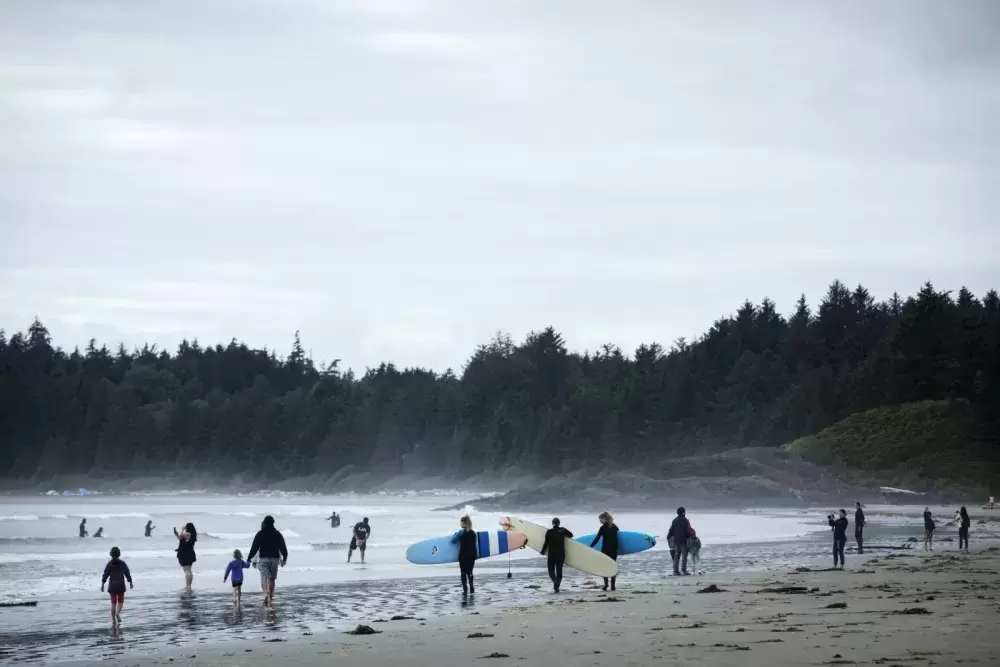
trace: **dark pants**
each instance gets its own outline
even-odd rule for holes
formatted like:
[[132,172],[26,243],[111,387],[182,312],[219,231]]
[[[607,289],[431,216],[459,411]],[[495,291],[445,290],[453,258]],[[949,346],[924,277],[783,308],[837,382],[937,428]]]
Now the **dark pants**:
[[959,530],[960,545],[960,549],[964,548],[966,551],[969,547],[968,537],[969,533],[969,527],[960,527]]
[[858,548],[858,554],[863,553],[863,528],[856,528],[855,532],[855,536]]
[[[616,584],[616,577],[611,577],[610,582],[611,590],[615,590]],[[617,554],[606,553],[603,555],[606,555],[613,560],[617,561]],[[604,580],[604,588],[607,589],[609,584],[609,578],[605,577]]]
[[548,563],[548,572],[554,586],[554,590],[558,593],[563,576],[563,569],[564,559],[557,559],[549,558]]
[[464,592],[474,592],[473,573],[475,563],[475,559],[459,560],[462,586]]
[[676,553],[673,559],[673,564],[674,574],[680,574],[682,571],[686,573],[686,569],[688,554],[688,549],[687,542],[685,541],[676,545]]
[[844,552],[847,541],[845,537],[841,539],[834,539],[833,548],[834,562],[835,568],[838,564],[838,559],[841,566],[845,566]]

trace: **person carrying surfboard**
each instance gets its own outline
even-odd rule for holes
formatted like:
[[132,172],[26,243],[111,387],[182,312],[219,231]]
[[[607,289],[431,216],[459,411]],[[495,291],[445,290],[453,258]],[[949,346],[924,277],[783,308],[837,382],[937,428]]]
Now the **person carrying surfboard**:
[[563,566],[566,558],[565,541],[573,538],[573,534],[568,530],[561,527],[559,518],[553,518],[552,523],[553,527],[546,531],[544,542],[540,554],[548,556],[548,572],[554,586],[554,592],[558,593],[563,576]]
[[459,544],[459,561],[463,596],[474,594],[473,571],[478,554],[478,535],[473,531],[470,517],[466,515],[461,518],[460,523],[461,529],[453,535],[451,542]]
[[[601,524],[599,531],[590,545],[592,549],[597,543],[603,539],[601,543],[601,552],[609,557],[613,560],[617,560],[618,550],[618,535],[619,529],[614,523],[612,515],[608,512],[604,511],[598,517]],[[612,591],[616,590],[616,577],[610,577],[610,587]],[[609,579],[604,576],[603,586],[602,590],[607,591],[609,586]]]
[[361,562],[365,563],[366,542],[371,533],[371,529],[368,517],[364,517],[362,522],[358,522],[353,528],[353,535],[349,547],[349,551],[347,560],[350,564],[354,549],[360,550],[361,554]]

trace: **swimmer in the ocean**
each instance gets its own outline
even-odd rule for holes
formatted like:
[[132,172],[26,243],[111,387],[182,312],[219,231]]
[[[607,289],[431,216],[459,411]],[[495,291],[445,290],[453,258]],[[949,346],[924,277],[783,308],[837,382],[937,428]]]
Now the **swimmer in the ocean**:
[[150,519],[146,524],[145,529],[145,537],[151,537],[151,534],[155,527]]
[[101,538],[103,537],[102,532],[103,534],[103,527],[99,527],[98,529],[93,536],[95,538]]

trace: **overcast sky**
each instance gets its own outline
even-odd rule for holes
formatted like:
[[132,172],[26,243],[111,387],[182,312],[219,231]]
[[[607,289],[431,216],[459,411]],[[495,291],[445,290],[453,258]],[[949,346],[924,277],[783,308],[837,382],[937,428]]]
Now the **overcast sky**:
[[358,370],[385,360],[434,368],[461,367],[474,347],[501,328],[518,337],[552,324],[575,350],[697,336],[743,301],[771,296],[787,314],[801,291],[815,304],[833,277],[868,286],[878,298],[914,292],[926,278],[949,290],[1000,288],[1000,2],[665,2],[346,0],[0,1],[0,327],[21,331],[38,314],[60,345],[149,341],[173,349],[184,336],[209,344],[234,338],[287,352],[296,328],[317,361],[337,358]]

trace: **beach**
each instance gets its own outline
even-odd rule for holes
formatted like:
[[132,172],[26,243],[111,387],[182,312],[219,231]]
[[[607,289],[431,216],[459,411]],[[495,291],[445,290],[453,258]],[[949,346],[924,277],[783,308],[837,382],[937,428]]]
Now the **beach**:
[[[874,557],[847,571],[778,571],[672,578],[659,585],[627,584],[611,594],[590,586],[551,595],[532,603],[439,619],[386,621],[374,609],[368,626],[378,634],[356,636],[340,631],[309,633],[276,642],[265,636],[231,645],[167,650],[151,656],[116,649],[111,641],[105,653],[75,665],[124,664],[146,667],[175,664],[261,667],[274,664],[327,665],[343,659],[350,665],[470,664],[484,658],[510,664],[575,666],[674,664],[727,665],[841,665],[860,664],[919,665],[992,664],[997,645],[1000,550],[994,547],[968,556],[951,551]],[[699,592],[715,585],[721,592]]]
[[[661,648],[692,641],[684,637],[720,622],[742,623],[744,632],[711,642],[734,646],[754,634],[752,618],[735,615],[751,601],[758,607],[802,604],[814,594],[798,594],[773,602],[755,594],[737,602],[727,596],[744,586],[810,581],[822,593],[851,589],[837,583],[880,580],[895,586],[899,563],[922,563],[922,554],[910,549],[884,567],[848,551],[848,573],[795,573],[795,568],[823,569],[830,563],[830,534],[823,509],[753,509],[688,513],[705,545],[695,577],[675,578],[664,541],[671,512],[620,513],[616,519],[623,529],[646,529],[661,541],[652,550],[620,558],[621,575],[615,601],[600,597],[592,577],[568,568],[560,596],[550,593],[544,562],[532,549],[476,562],[476,596],[462,599],[456,565],[418,566],[405,561],[405,545],[434,534],[450,534],[462,513],[471,513],[478,529],[495,529],[501,514],[467,506],[442,512],[435,509],[455,500],[432,493],[323,496],[308,494],[255,494],[239,497],[201,493],[165,495],[152,494],[89,496],[81,498],[9,497],[0,500],[0,603],[34,603],[31,607],[0,607],[0,662],[30,665],[127,658],[138,663],[172,657],[176,660],[254,660],[279,649],[327,656],[381,648],[392,653],[397,632],[416,650],[480,651],[463,639],[472,632],[493,632],[493,651],[524,657],[549,650],[545,644],[534,648],[517,624],[543,622],[553,637],[569,627],[565,650],[580,651],[573,629],[590,639],[617,615],[625,619],[615,631],[632,639],[615,645],[625,652],[663,632]],[[247,552],[252,535],[265,513],[274,515],[289,544],[289,563],[279,571],[276,610],[262,609],[258,572],[248,570],[242,609],[233,609],[230,586],[221,577],[233,547]],[[867,545],[909,546],[922,525],[919,507],[870,507]],[[99,593],[100,573],[111,545],[120,546],[137,585],[127,593],[121,628],[110,628],[107,595]],[[184,591],[170,527],[192,519],[201,528],[193,591]],[[366,564],[345,562],[349,527],[363,516],[370,517],[374,528]],[[973,532],[974,549],[996,544],[998,523],[990,513],[980,513]],[[73,535],[81,516],[106,526],[107,539],[80,539]],[[595,528],[595,516],[561,511],[563,523],[580,535]],[[954,528],[943,524],[937,547],[955,556]],[[382,632],[357,638],[343,633],[364,624]],[[334,530],[325,519],[331,509],[340,509],[345,521]],[[697,595],[693,590],[715,583],[730,593]],[[141,537],[142,525],[151,519],[158,528],[153,539]],[[456,638],[443,648],[427,632]],[[530,512],[520,516],[543,523],[547,518]],[[526,646],[522,654],[496,647]],[[487,623],[497,623],[498,633],[483,629]],[[860,568],[874,569],[875,575],[856,573]],[[947,516],[947,508],[934,508],[937,516]],[[849,612],[864,602],[850,601]]]

